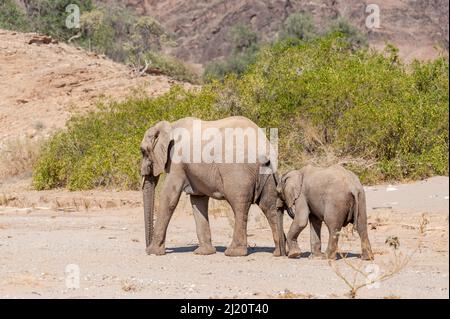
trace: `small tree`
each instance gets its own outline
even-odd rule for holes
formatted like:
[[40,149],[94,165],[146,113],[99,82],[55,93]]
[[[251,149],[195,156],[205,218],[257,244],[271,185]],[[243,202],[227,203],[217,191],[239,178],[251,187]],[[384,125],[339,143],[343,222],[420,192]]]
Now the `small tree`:
[[363,47],[367,47],[368,43],[367,38],[360,30],[350,24],[349,22],[342,18],[338,18],[332,22],[328,28],[327,33],[339,33],[344,36],[347,41],[349,41],[354,49]]
[[283,24],[282,29],[279,35],[280,40],[299,41],[308,41],[313,39],[318,36],[318,32],[312,17],[310,13],[294,13],[287,18]]
[[258,43],[258,37],[257,33],[250,29],[248,26],[238,25],[231,28],[230,33],[230,38],[233,48],[233,53],[241,53],[247,50],[253,50],[257,47]]
[[0,28],[7,29],[22,31],[27,31],[30,29],[29,25],[29,21],[28,21],[25,13],[18,7],[14,1],[10,0],[2,0],[0,3]]
[[256,60],[257,55],[260,49],[259,39],[256,33],[246,26],[239,25],[231,28],[229,35],[232,46],[232,52],[226,59],[213,61],[206,66],[204,74],[204,78],[208,81],[214,79],[223,80],[227,74],[232,74],[241,75],[246,71],[249,65],[253,64]]
[[48,35],[61,40],[67,40],[79,31],[76,29],[68,29],[65,24],[67,15],[66,7],[71,4],[75,4],[79,6],[81,13],[91,10],[93,7],[91,0],[27,0],[25,3],[26,13],[30,21],[31,29],[37,32]]

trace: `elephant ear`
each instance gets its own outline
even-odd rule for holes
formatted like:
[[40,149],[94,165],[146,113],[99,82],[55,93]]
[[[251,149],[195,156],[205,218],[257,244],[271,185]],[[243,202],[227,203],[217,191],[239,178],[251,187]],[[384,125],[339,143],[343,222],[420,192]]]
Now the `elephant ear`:
[[285,174],[282,178],[281,184],[282,192],[284,199],[286,203],[289,208],[293,207],[295,202],[297,198],[299,198],[302,190],[303,178],[303,174],[299,171],[292,171]]
[[162,121],[155,125],[151,131],[149,138],[150,155],[153,165],[153,175],[158,176],[164,172],[168,159],[169,146],[171,141],[171,127],[169,123],[170,122]]

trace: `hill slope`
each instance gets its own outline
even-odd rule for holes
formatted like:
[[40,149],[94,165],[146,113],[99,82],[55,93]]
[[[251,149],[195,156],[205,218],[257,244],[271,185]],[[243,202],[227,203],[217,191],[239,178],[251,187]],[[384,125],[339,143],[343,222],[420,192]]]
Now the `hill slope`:
[[66,121],[72,114],[86,111],[90,109],[102,98],[110,97],[119,99],[128,95],[132,92],[133,88],[142,87],[147,94],[156,96],[167,92],[176,81],[164,76],[149,76],[141,77],[124,65],[116,63],[102,56],[87,52],[63,43],[37,44],[28,44],[35,34],[26,34],[8,31],[0,30],[0,144],[3,140],[24,136],[33,137],[37,135],[46,135],[54,129],[64,126]]
[[[311,13],[319,26],[325,27],[331,19],[341,16],[348,20],[362,31],[368,35],[370,45],[377,48],[384,47],[386,41],[392,42],[400,48],[400,54],[409,61],[413,58],[428,59],[437,56],[438,52],[433,46],[439,46],[448,51],[449,35],[448,21],[449,15],[449,3],[445,0],[426,0],[422,1],[408,0],[380,0],[376,2],[379,6],[381,13],[381,28],[370,31],[365,26],[365,20],[368,15],[365,11],[366,2],[359,0],[257,0],[226,0],[204,1],[162,0],[126,0],[127,5],[136,9],[143,14],[154,16],[176,35],[179,45],[172,51],[177,57],[199,63],[204,63],[212,59],[226,55],[230,52],[230,41],[228,41],[228,31],[233,25],[240,24],[251,26],[253,30],[257,31],[262,39],[273,39],[285,19],[293,12],[306,11]],[[100,2],[107,2],[112,0],[96,0]]]

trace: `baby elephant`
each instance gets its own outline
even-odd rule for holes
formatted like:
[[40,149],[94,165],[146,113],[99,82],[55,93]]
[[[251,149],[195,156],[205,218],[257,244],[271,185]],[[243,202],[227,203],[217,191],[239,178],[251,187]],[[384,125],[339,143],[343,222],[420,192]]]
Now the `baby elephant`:
[[321,227],[324,220],[329,232],[329,241],[325,256],[331,259],[335,259],[336,255],[339,231],[349,223],[353,223],[361,239],[361,245],[362,251],[361,258],[370,261],[373,257],[367,231],[367,225],[366,202],[364,189],[357,176],[351,172],[338,165],[325,168],[320,168],[309,165],[300,170],[296,170],[286,173],[282,178],[277,190],[289,213],[294,219],[287,236],[287,241],[290,258],[296,258],[301,254],[297,241],[299,234],[307,225],[309,219],[311,232],[310,237],[312,257],[323,257],[321,250]]

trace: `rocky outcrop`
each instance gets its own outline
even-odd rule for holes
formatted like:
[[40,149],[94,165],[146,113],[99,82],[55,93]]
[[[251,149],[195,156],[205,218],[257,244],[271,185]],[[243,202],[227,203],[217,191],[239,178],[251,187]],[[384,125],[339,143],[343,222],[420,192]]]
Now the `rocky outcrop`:
[[[178,41],[178,47],[171,49],[172,53],[180,58],[194,62],[203,63],[215,58],[227,55],[230,51],[230,42],[228,38],[229,29],[236,24],[250,25],[253,30],[257,31],[263,40],[269,40],[274,38],[281,25],[290,13],[301,11],[311,12],[319,26],[324,27],[334,18],[341,16],[347,19],[362,31],[368,35],[370,45],[376,48],[383,48],[386,42],[390,42],[399,47],[401,55],[408,60],[415,58],[426,59],[436,57],[440,52],[433,47],[438,46],[448,52],[449,29],[448,28],[449,4],[447,0],[379,0],[375,2],[379,5],[381,16],[381,24],[379,29],[368,30],[364,24],[368,13],[365,12],[367,1],[353,0],[228,0],[202,1],[165,0],[125,0],[127,5],[134,8],[140,13],[154,16],[168,29],[174,33]],[[111,0],[97,0],[102,2],[106,2]]]

